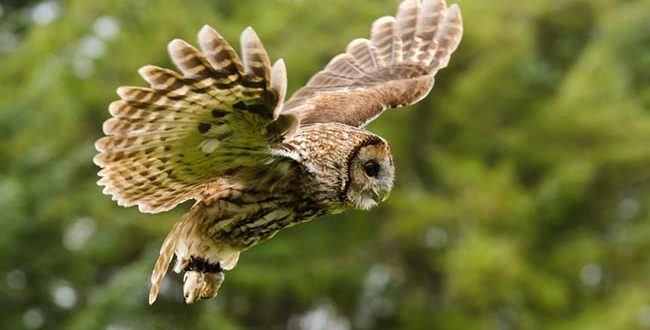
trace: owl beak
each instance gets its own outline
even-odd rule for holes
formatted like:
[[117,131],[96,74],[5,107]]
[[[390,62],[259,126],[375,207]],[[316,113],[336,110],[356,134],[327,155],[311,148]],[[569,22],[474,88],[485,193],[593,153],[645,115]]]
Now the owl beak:
[[381,190],[379,191],[373,191],[374,199],[378,204],[383,202],[389,198],[390,193],[389,191],[385,191]]
[[386,191],[381,194],[381,202],[383,202],[387,200],[390,194],[390,191]]

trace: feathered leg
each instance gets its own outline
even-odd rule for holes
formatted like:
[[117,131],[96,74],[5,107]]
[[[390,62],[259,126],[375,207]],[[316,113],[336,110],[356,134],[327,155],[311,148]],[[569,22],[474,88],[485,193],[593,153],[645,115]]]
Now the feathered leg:
[[163,243],[159,257],[153,269],[151,280],[151,288],[148,303],[153,304],[157,297],[164,277],[175,254],[177,260],[173,270],[177,273],[184,272],[184,284],[183,289],[185,302],[189,304],[200,299],[207,299],[215,297],[225,278],[223,271],[233,269],[239,259],[239,252],[204,236],[206,230],[202,227],[205,216],[205,209],[198,202],[172,229]]

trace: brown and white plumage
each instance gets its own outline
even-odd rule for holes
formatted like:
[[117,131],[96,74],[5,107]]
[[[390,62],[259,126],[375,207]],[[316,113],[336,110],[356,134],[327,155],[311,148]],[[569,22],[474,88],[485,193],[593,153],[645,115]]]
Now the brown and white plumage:
[[462,21],[459,8],[455,5],[448,7],[442,0],[407,0],[401,3],[396,17],[388,16],[377,19],[372,26],[370,39],[354,39],[348,46],[345,53],[338,55],[331,60],[324,70],[318,73],[285,104],[283,112],[287,113],[298,112],[302,124],[321,122],[339,122],[358,127],[363,127],[387,109],[412,104],[426,96],[433,86],[434,77],[438,70],[447,66],[451,53],[458,47],[462,34]]
[[108,107],[112,117],[103,124],[106,136],[95,142],[99,153],[93,160],[101,167],[99,184],[122,206],[138,206],[141,211],[154,213],[168,210],[189,199],[197,201],[174,227],[162,245],[151,279],[150,304],[155,301],[163,278],[174,256],[178,259],[173,270],[184,273],[185,302],[215,296],[224,278],[223,271],[234,268],[241,252],[276,234],[279,230],[327,213],[336,213],[348,208],[369,209],[384,200],[392,188],[394,169],[389,144],[384,140],[362,128],[388,108],[412,104],[426,96],[433,86],[435,73],[446,66],[462,35],[462,21],[457,5],[448,7],[443,0],[407,0],[402,2],[395,17],[382,17],[373,23],[370,39],[354,39],[344,53],[337,56],[289,100],[284,102],[287,82],[285,64],[279,59],[272,67],[265,49],[251,27],[241,34],[241,58],[214,29],[205,25],[198,34],[200,51],[181,40],[173,40],[167,48],[180,73],[148,64],[138,71],[151,87],[120,87],[117,92],[120,98]]
[[227,42],[212,28],[205,26],[198,34],[203,53],[181,40],[176,39],[169,43],[168,51],[183,75],[170,70],[150,65],[140,68],[139,73],[150,84],[150,88],[134,87],[119,87],[117,92],[121,99],[108,106],[112,117],[103,124],[106,135],[95,143],[99,153],[94,160],[101,167],[99,184],[105,186],[104,192],[112,195],[121,206],[138,205],[141,211],[154,213],[169,210],[179,203],[199,196],[205,185],[228,170],[242,166],[253,165],[267,161],[269,143],[281,140],[282,135],[292,130],[297,120],[290,115],[279,115],[286,90],[286,70],[281,59],[270,69],[268,56],[253,30],[249,28],[242,33],[242,62]]

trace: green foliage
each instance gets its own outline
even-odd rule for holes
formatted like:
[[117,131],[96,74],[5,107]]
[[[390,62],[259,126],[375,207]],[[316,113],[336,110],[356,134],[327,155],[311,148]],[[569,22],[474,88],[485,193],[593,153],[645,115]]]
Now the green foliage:
[[365,36],[373,19],[394,12],[397,1],[334,0],[330,1],[236,1],[70,0],[59,4],[59,17],[44,25],[29,21],[37,2],[4,1],[0,25],[0,316],[5,328],[120,329],[186,329],[304,328],[320,314],[333,325],[369,329],[650,329],[650,253],[650,112],[650,2],[646,0],[459,1],[465,20],[466,35],[449,68],[439,73],[433,94],[415,107],[390,111],[369,127],[391,141],[397,166],[397,185],[388,201],[371,212],[348,212],[289,229],[243,255],[238,267],[230,272],[218,299],[187,306],[181,303],[179,277],[171,275],[157,304],[146,305],[149,273],[164,235],[190,204],[168,213],[152,216],[116,206],[95,184],[97,169],[90,160],[116,86],[141,84],[135,69],[148,63],[171,67],[164,45],[176,36],[194,42],[197,30],[207,22],[235,44],[240,31],[250,24],[256,29],[273,59],[284,57],[288,66],[290,90],[298,88],[354,37]]

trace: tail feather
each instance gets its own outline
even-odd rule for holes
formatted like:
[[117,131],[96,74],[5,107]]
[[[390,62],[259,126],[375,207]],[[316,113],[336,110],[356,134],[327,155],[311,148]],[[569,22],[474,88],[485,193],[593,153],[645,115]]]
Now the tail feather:
[[152,272],[151,281],[151,287],[149,297],[149,305],[153,304],[156,300],[161,286],[175,252],[177,244],[179,240],[179,226],[181,222],[178,222],[172,229],[166,238],[161,247],[158,258]]

